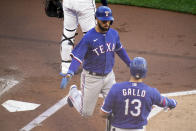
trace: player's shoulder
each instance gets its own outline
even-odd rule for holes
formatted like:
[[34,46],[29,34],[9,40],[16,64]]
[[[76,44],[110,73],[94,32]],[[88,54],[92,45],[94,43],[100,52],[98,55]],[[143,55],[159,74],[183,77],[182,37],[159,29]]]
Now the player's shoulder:
[[92,28],[88,31],[87,32],[85,35],[88,35],[86,36],[91,35],[95,33],[96,33],[96,32],[95,28]]
[[82,40],[88,41],[94,37],[92,37],[93,35],[94,33],[95,35],[94,31],[95,33],[95,29],[93,28],[91,29],[87,32],[86,33],[82,38]]
[[112,86],[113,90],[122,90],[120,89],[130,85],[130,82],[124,81],[126,82],[120,82],[116,83]]
[[117,32],[118,31],[112,28],[110,28],[107,34],[113,36],[114,38],[119,37],[119,33]]
[[127,81],[123,81],[125,82],[119,82],[114,84],[115,86],[119,86],[128,84],[130,82]]
[[113,28],[110,28],[109,31],[113,33],[118,34],[118,31]]
[[159,92],[158,89],[148,85],[144,83],[142,84],[144,85],[146,90],[151,93],[154,93],[157,92],[155,93]]

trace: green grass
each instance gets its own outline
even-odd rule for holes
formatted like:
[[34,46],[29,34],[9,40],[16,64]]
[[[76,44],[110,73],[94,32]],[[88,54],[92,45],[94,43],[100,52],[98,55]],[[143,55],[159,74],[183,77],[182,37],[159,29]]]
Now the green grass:
[[[185,13],[196,14],[196,0],[108,0],[108,3],[111,4],[120,4],[134,6],[145,7],[158,9],[174,11],[181,12]],[[96,0],[96,2],[100,2],[100,0]]]

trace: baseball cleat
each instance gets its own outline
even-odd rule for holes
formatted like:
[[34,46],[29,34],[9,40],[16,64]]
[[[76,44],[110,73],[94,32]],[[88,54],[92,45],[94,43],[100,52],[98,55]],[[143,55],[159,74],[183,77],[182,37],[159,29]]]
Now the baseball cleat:
[[[76,88],[77,89],[77,86],[76,85],[73,85],[70,87],[70,90],[69,90],[69,95],[68,95],[67,102],[70,107],[73,107],[73,104],[71,100],[72,98],[70,97],[71,96],[71,94],[73,92],[72,89]],[[72,91],[72,92],[71,91]]]

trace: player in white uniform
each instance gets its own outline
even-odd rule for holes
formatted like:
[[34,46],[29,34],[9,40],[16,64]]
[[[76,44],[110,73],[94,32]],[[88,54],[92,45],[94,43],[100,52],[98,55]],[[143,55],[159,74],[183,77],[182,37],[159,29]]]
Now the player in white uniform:
[[[70,54],[74,47],[74,38],[76,34],[76,31],[78,27],[79,24],[81,28],[81,29],[84,34],[89,30],[94,27],[95,27],[96,23],[95,18],[95,13],[96,9],[95,0],[63,0],[62,7],[63,5],[64,21],[64,25],[62,39],[61,44],[61,48],[60,52],[62,61],[61,66],[61,73],[66,74],[70,65],[72,59],[70,55]],[[105,0],[101,0],[101,3],[106,6],[107,6],[107,1]]]

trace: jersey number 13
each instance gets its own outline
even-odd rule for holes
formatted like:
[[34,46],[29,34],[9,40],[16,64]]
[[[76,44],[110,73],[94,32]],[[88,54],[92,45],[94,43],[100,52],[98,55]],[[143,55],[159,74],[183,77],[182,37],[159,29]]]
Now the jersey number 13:
[[127,111],[129,110],[131,105],[134,106],[135,104],[134,110],[135,108],[134,112],[132,109],[130,112],[131,115],[135,117],[139,116],[141,112],[141,101],[138,99],[133,99],[130,103],[129,101],[131,100],[127,99],[125,101],[125,115],[128,115],[129,112]]

